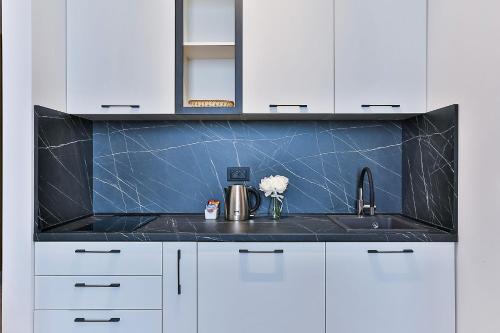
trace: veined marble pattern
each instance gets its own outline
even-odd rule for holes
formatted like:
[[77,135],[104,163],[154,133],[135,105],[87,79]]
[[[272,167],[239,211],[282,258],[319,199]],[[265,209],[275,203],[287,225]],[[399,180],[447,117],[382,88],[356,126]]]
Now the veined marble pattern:
[[141,242],[156,241],[239,242],[432,242],[449,242],[456,241],[456,234],[449,233],[432,228],[425,230],[409,230],[405,231],[375,230],[367,232],[348,232],[333,222],[325,215],[314,215],[287,216],[278,222],[270,221],[267,217],[256,218],[251,221],[237,223],[227,222],[222,219],[218,221],[205,221],[204,215],[160,215],[152,221],[131,231],[119,222],[107,228],[108,226],[93,228],[91,223],[99,224],[98,220],[105,218],[104,216],[94,216],[64,225],[44,232],[36,233],[34,239],[38,241],[128,241]]
[[458,111],[457,106],[454,105],[406,120],[403,124],[403,211],[405,215],[439,226],[456,231],[457,197],[457,174],[456,163],[458,151],[457,144]]
[[37,145],[35,153],[37,191],[35,200],[37,219],[35,229],[51,226],[84,216],[92,214],[92,191],[92,122],[84,119],[35,105],[35,135],[37,135]]
[[[147,212],[170,213],[201,213],[208,198],[223,200],[223,193],[226,182],[226,166],[249,166],[251,170],[251,185],[256,186],[262,177],[279,174],[289,177],[290,181],[284,205],[285,213],[353,213],[359,171],[365,166],[370,167],[374,174],[377,208],[378,212],[400,213],[402,208],[402,133],[401,122],[353,121],[186,121],[122,122],[111,121],[107,122],[94,122],[93,192],[95,213],[130,213]],[[258,215],[267,215],[269,201],[264,199]]]

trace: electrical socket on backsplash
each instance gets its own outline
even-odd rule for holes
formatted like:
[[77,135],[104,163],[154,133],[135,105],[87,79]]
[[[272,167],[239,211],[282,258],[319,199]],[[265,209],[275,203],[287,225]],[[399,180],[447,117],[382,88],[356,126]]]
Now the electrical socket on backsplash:
[[250,179],[250,167],[228,167],[227,170],[227,181],[249,181]]

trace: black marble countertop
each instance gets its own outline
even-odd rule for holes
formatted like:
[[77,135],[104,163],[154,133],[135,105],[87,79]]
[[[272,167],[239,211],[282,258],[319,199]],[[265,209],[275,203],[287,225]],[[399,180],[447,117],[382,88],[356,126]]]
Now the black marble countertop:
[[[260,217],[246,222],[228,222],[223,220],[211,221],[205,220],[203,215],[160,215],[155,219],[147,224],[131,232],[118,231],[108,232],[95,232],[80,228],[83,220],[71,222],[56,228],[34,234],[34,241],[160,241],[239,242],[338,242],[457,242],[457,235],[430,227],[425,231],[410,230],[398,231],[379,230],[375,231],[347,231],[335,223],[326,215],[297,215],[283,217],[277,222],[265,217]],[[89,219],[98,219],[98,217],[86,217],[87,224]]]

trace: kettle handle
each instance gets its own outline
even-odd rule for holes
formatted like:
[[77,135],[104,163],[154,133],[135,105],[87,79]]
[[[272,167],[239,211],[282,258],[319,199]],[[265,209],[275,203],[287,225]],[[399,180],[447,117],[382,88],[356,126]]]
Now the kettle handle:
[[257,211],[260,206],[261,202],[261,200],[260,193],[254,188],[249,186],[247,189],[249,193],[253,194],[255,198],[255,204],[253,207],[249,208],[249,213],[251,214]]

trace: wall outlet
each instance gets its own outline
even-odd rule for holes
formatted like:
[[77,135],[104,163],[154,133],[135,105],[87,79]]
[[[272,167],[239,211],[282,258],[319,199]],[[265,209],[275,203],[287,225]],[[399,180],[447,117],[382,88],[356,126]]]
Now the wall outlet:
[[227,181],[249,181],[250,179],[250,168],[248,167],[228,167],[227,170]]

